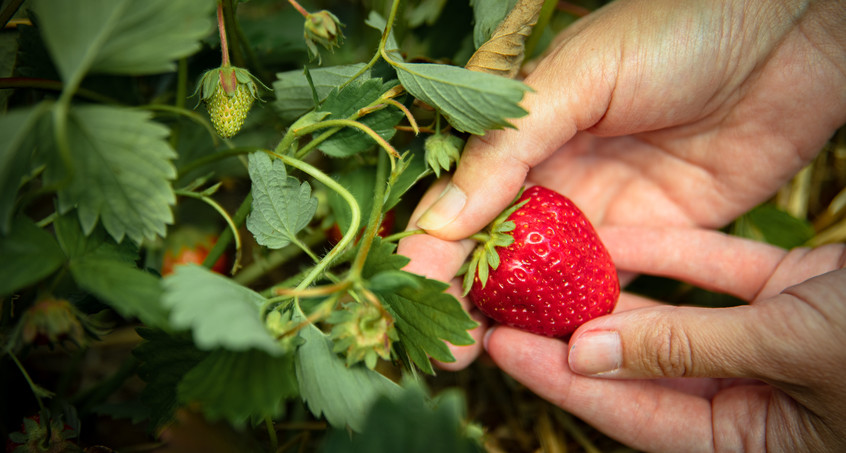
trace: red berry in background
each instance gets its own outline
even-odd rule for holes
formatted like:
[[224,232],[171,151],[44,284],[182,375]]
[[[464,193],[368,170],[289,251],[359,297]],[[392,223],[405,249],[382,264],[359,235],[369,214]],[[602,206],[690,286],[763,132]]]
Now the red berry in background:
[[483,313],[500,323],[545,336],[560,337],[568,335],[586,321],[610,313],[613,309],[619,296],[620,288],[616,270],[609,254],[590,223],[572,201],[556,192],[540,186],[534,186],[525,190],[512,209],[506,212],[490,226],[490,239],[476,250],[465,280],[465,291],[469,291],[469,297]]
[[[170,247],[166,250],[163,259],[161,271],[161,276],[166,276],[174,272],[176,266],[184,264],[195,264],[202,265],[209,253],[216,243],[217,239],[214,235],[206,235],[198,238],[194,232],[190,233],[175,235],[179,239],[174,241]],[[212,267],[212,271],[222,274],[227,274],[229,263],[228,257],[224,252]]]

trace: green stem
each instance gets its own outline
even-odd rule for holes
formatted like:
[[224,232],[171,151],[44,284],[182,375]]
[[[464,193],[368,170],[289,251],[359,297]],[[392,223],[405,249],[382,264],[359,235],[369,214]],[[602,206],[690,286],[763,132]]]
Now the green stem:
[[305,17],[308,17],[309,14],[307,10],[303,7],[295,0],[288,0],[289,4],[290,4],[301,14]]
[[[200,200],[207,204],[217,211],[226,222],[235,240],[236,254],[231,271],[231,275],[235,273],[239,266],[241,253],[242,250],[240,236],[238,229],[233,220],[226,211],[226,210],[210,197],[205,194],[182,190],[174,190],[177,195],[193,198]],[[208,268],[213,267],[217,259],[210,262],[207,258],[202,264]]]
[[387,52],[385,48],[389,34],[392,29],[397,13],[400,2],[400,0],[394,0],[392,4],[388,19],[387,18],[386,26],[380,41],[379,46],[379,50],[378,54],[382,56],[384,60],[393,66],[396,64],[387,56]]
[[350,207],[351,213],[350,227],[338,243],[317,263],[295,289],[301,290],[310,285],[347,246],[354,240],[361,221],[361,212],[357,201],[349,191],[325,173],[309,164],[293,157],[267,151],[270,154],[280,159],[287,165],[302,171],[323,184],[328,188],[338,193]]
[[[187,109],[182,105],[152,104],[136,107],[139,109],[164,112],[183,116],[204,127],[210,134],[215,142],[217,141],[217,135],[211,123],[201,115],[192,110]],[[172,138],[171,142],[173,147],[176,148],[176,142],[172,139],[176,134],[172,134]]]
[[231,223],[222,232],[219,236],[215,244],[210,251],[203,263],[204,267],[211,268],[216,263],[234,237],[232,225],[239,226],[243,224],[252,207],[252,194],[250,191],[245,198],[234,215],[231,218]]
[[386,185],[386,160],[384,154],[379,153],[376,172],[373,204],[367,226],[359,245],[359,249],[350,271],[351,278],[355,281],[359,279],[371,247],[375,236],[377,235],[381,225],[382,209],[384,204]]
[[387,236],[383,238],[383,242],[396,242],[407,237],[414,236],[412,235],[426,234],[426,231],[421,229],[416,229],[414,230],[409,230],[400,232]]
[[269,416],[264,419],[269,438],[270,438],[271,447],[271,451],[277,451],[278,445],[278,439],[275,427],[271,418]]
[[46,410],[42,400],[42,396],[47,397],[53,396],[46,390],[34,383],[29,374],[14,353],[8,350],[8,354],[12,359],[27,382],[34,396],[41,411]]
[[525,44],[524,51],[524,62],[532,58],[538,43],[550,21],[552,15],[555,10],[559,0],[545,0],[540,12],[538,19],[530,35]]
[[[290,245],[280,249],[271,251],[267,256],[248,265],[237,274],[234,279],[237,283],[246,286],[252,283],[267,273],[302,254],[302,249],[294,245]],[[325,241],[325,235],[321,232],[314,232],[305,236],[301,241],[308,247],[313,247]]]
[[226,67],[230,66],[230,60],[228,42],[225,23],[224,12],[224,2],[219,0],[217,6],[217,23],[219,32],[221,47],[221,66]]
[[350,119],[332,119],[318,122],[301,128],[294,131],[295,135],[300,136],[305,135],[317,130],[329,128],[335,128],[350,127],[358,129],[362,131],[370,137],[393,158],[401,157],[394,147],[372,129],[360,122]]
[[259,148],[253,147],[241,147],[237,148],[233,148],[217,152],[217,153],[207,155],[192,162],[178,169],[177,173],[180,178],[189,173],[199,168],[217,161],[229,158],[243,155],[258,151],[263,151]]
[[3,10],[0,14],[0,29],[3,29],[15,14],[25,0],[12,0]]

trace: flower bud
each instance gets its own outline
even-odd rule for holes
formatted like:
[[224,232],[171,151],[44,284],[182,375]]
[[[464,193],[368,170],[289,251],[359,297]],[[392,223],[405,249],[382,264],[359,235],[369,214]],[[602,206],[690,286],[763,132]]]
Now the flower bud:
[[330,51],[339,46],[343,41],[343,34],[340,28],[343,26],[335,15],[325,9],[319,12],[307,14],[304,26],[304,37],[311,57],[320,57],[317,46],[318,44]]

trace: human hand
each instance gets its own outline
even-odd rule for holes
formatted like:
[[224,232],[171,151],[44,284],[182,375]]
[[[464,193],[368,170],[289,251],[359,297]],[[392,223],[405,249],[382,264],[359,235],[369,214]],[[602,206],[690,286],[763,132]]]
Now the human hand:
[[501,326],[489,331],[485,348],[498,366],[537,394],[577,416],[624,444],[647,451],[846,451],[846,383],[843,379],[846,367],[846,247],[842,244],[786,252],[771,246],[698,229],[676,228],[604,227],[601,233],[621,269],[676,278],[707,288],[726,292],[750,301],[750,305],[712,309],[661,305],[630,294],[622,294],[616,313],[587,322],[574,333],[568,343]]
[[[524,81],[536,90],[523,101],[529,115],[514,122],[517,129],[494,131],[469,141],[452,181],[436,184],[421,202],[411,221],[431,234],[405,238],[398,252],[412,258],[407,270],[449,282],[473,247],[463,239],[484,227],[512,200],[525,182],[541,184],[570,197],[595,225],[622,225],[721,226],[765,199],[811,159],[834,130],[846,120],[846,28],[836,25],[845,15],[839,2],[823,1],[804,6],[790,3],[726,1],[721,9],[708,2],[625,0],[612,3],[565,30],[551,52]],[[444,367],[455,369],[468,365],[480,351],[477,345],[452,349],[457,361]],[[484,317],[475,316],[483,325],[472,333],[478,341],[485,333]]]

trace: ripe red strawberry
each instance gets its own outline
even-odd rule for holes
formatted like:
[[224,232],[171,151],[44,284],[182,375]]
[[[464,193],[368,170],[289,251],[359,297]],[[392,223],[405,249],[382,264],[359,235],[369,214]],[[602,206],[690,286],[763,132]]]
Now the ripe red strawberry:
[[561,337],[569,334],[586,321],[611,312],[619,296],[620,288],[614,264],[591,224],[571,200],[551,190],[538,186],[533,186],[523,192],[514,207],[504,213],[489,226],[490,238],[474,253],[465,283],[465,292],[469,291],[469,297],[484,314],[501,323],[534,333],[552,337]]

